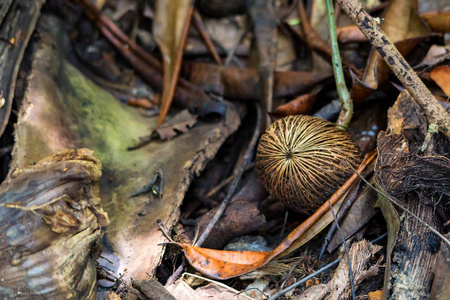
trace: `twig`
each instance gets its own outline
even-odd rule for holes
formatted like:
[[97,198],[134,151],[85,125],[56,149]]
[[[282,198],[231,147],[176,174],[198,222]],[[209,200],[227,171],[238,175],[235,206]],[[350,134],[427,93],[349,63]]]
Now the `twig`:
[[[340,257],[337,259],[325,266],[313,273],[304,278],[298,282],[297,282],[290,286],[278,292],[274,295],[267,300],[274,300],[283,295],[292,289],[297,287],[308,280],[314,277],[330,268],[338,263],[342,260],[342,257]],[[383,237],[384,235],[376,239],[370,242],[370,243],[374,243]]]
[[241,166],[235,176],[229,188],[227,195],[221,204],[215,215],[202,234],[194,246],[201,246],[223,214],[231,199],[244,172],[245,167],[253,151],[257,141],[259,137],[261,124],[261,111],[258,105],[256,105],[257,115],[257,119],[254,132],[251,141],[250,141],[243,159]]
[[387,237],[387,233],[385,233],[383,234],[377,238],[371,241],[372,244],[378,243],[378,242],[386,237]]
[[[349,270],[349,278],[352,294],[352,300],[356,300],[356,296],[354,282],[353,273],[352,269],[350,256],[348,246],[346,242],[345,238],[343,234],[336,218],[335,211],[334,213],[333,207],[330,201],[328,201],[333,218],[337,228],[342,240],[343,246],[344,246],[348,262]],[[325,0],[328,1],[330,0]]]
[[305,277],[301,280],[282,290],[278,292],[274,295],[267,300],[274,300],[283,295],[289,291],[299,286],[304,283],[308,280],[329,269],[340,262],[342,259],[342,257],[339,257],[339,258],[335,260],[329,264],[325,266],[313,273]]
[[157,222],[157,224],[161,231],[170,242],[174,242],[172,238],[169,230],[166,226],[162,221],[158,219]]
[[280,244],[283,239],[283,237],[286,227],[289,214],[289,210],[286,210],[283,223],[282,230],[281,229],[279,240],[277,244]]
[[333,70],[335,78],[337,91],[342,104],[341,110],[338,119],[336,123],[338,127],[343,127],[344,130],[346,130],[350,124],[351,119],[353,115],[353,102],[351,98],[345,82],[345,78],[343,73],[336,32],[336,27],[334,17],[334,9],[333,5],[332,0],[325,0],[326,7],[327,11],[328,23],[330,38],[332,54],[332,62]]
[[183,260],[182,263],[177,269],[168,279],[166,283],[166,286],[173,284],[182,274],[183,270],[186,268],[187,264],[186,260],[183,256]]
[[[206,196],[208,199],[219,191],[225,186],[227,185],[233,180],[234,176],[235,175],[231,175],[223,181],[218,184],[212,189],[210,190]],[[255,167],[255,163],[253,162],[246,166],[244,170],[245,172]]]
[[438,125],[441,132],[450,140],[450,116],[442,106],[437,101],[407,62],[379,26],[378,22],[368,14],[357,0],[337,0],[340,6],[368,39],[397,77],[410,93],[418,104],[424,109],[430,123]]
[[[228,66],[233,58],[236,56],[234,55],[238,47],[242,42],[245,38],[252,28],[250,25],[247,25],[244,30],[244,31],[237,42],[234,46],[227,54],[227,56],[224,63],[225,66]],[[240,65],[240,61],[237,59],[235,60],[238,66],[241,67]],[[227,50],[225,49],[224,49],[225,51]]]
[[[360,181],[355,183],[355,184],[350,191],[347,197],[348,199],[346,202],[342,204],[340,208],[336,217],[336,219],[338,222],[346,215],[348,211],[352,206],[355,201],[356,201],[360,183]],[[320,261],[324,253],[326,248],[331,240],[331,239],[335,232],[336,228],[336,222],[334,222],[331,226],[324,240],[321,250],[319,254],[318,259]]]
[[210,52],[213,57],[218,64],[221,65],[222,63],[221,59],[217,52],[213,43],[210,38],[210,36],[205,26],[201,16],[197,9],[194,9],[193,18],[192,20],[194,25],[197,29],[200,35]]

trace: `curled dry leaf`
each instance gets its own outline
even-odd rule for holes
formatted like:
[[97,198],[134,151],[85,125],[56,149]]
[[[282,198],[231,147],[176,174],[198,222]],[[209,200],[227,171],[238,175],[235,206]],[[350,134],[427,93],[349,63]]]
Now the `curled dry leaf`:
[[368,42],[368,40],[356,25],[351,25],[349,26],[341,27],[336,29],[337,36],[340,43],[359,42]]
[[[366,65],[366,69],[365,75],[362,80],[358,78],[352,73],[352,81],[351,96],[355,103],[356,104],[360,104],[381,85],[387,81],[389,76],[390,68],[384,61],[381,57],[377,56],[373,61],[369,58],[368,64]],[[410,38],[394,43],[395,46],[402,55],[405,56],[413,50],[425,37],[418,37],[416,38]],[[371,80],[366,74],[371,74]],[[371,53],[374,53],[373,49]]]
[[152,130],[150,135],[142,137],[140,137],[138,142],[132,146],[127,148],[130,150],[135,150],[149,143],[153,140],[157,139],[162,140],[169,140],[175,137],[180,133],[186,133],[189,129],[193,127],[197,121],[197,115],[190,114],[188,110],[183,110],[172,118],[165,125],[161,126],[156,129]]
[[145,98],[135,98],[133,99],[128,99],[127,102],[130,106],[138,107],[147,109],[151,109],[155,108],[155,105],[147,99]]
[[442,65],[444,66],[439,66],[433,69],[430,73],[430,78],[434,80],[436,83],[444,92],[447,96],[450,96],[450,83],[449,85],[450,79],[450,66]]
[[421,18],[426,22],[429,27],[431,31],[435,32],[444,33],[449,33],[450,31],[450,11],[445,11],[443,12],[432,12],[426,13],[421,15]]
[[281,106],[277,107],[275,111],[268,113],[274,122],[275,121],[281,118],[292,115],[304,115],[309,113],[314,105],[317,99],[317,91],[302,95]]
[[158,0],[155,6],[154,31],[155,40],[160,48],[163,57],[164,65],[164,79],[163,90],[161,98],[161,110],[158,125],[161,125],[167,114],[172,103],[181,67],[184,46],[187,39],[188,30],[193,11],[193,7],[194,2],[190,0]]
[[165,124],[154,131],[158,134],[159,139],[164,140],[170,139],[174,137],[180,133],[186,133],[189,129],[193,127],[197,121],[198,116],[196,115],[190,114],[188,110],[183,110],[175,116],[169,121]]
[[[431,32],[417,14],[415,9],[417,5],[417,0],[412,1],[408,0],[393,0],[385,11],[384,20],[380,26],[381,28],[395,45],[403,56],[407,55],[410,51],[416,47],[423,37],[431,36]],[[364,75],[361,82],[352,84],[351,97],[356,103],[360,103],[383,83],[387,80],[388,76],[389,68],[375,49],[372,49],[365,70]]]
[[[251,100],[258,99],[258,93],[256,92],[259,88],[261,80],[257,70],[248,68],[228,67],[202,63],[185,63],[183,70],[191,82],[207,92],[213,93],[231,99],[236,99]],[[293,72],[295,71],[279,72],[275,71],[274,76],[273,97],[276,98],[295,96],[304,93],[317,84],[329,78],[332,73],[327,73]]]
[[[209,249],[178,243],[167,243],[177,245],[182,248],[188,261],[193,267],[207,276],[216,279],[227,279],[241,275],[257,269],[271,261],[282,257],[290,253],[302,245],[319,232],[315,226],[324,229],[328,224],[321,219],[329,210],[329,202],[327,201],[310,217],[287,236],[273,251],[269,252],[241,251],[229,251]],[[337,204],[344,196],[358,176],[354,173],[349,180],[338,190],[337,190],[329,200],[333,205]],[[376,151],[366,156],[366,157],[357,170],[358,173],[362,173],[369,163],[375,158]],[[330,222],[333,220],[331,216]]]

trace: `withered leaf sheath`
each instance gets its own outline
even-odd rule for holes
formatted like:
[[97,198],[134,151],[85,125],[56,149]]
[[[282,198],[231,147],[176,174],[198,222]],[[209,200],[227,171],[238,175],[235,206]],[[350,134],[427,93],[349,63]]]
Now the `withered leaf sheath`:
[[261,138],[257,151],[256,164],[259,175],[268,191],[283,202],[290,208],[296,211],[309,214],[313,213],[321,205],[351,176],[352,170],[348,166],[346,159],[355,167],[361,162],[361,156],[359,148],[348,133],[337,128],[331,123],[325,120],[310,116],[299,115],[295,116],[289,116],[278,120],[269,127]]

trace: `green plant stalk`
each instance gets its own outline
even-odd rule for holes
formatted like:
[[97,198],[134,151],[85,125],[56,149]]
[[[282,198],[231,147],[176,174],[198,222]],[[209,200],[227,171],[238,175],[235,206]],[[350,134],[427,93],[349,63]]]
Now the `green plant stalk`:
[[341,102],[342,106],[336,125],[343,129],[347,129],[350,123],[351,119],[353,115],[353,102],[351,98],[350,99],[350,94],[346,86],[345,81],[344,75],[342,69],[342,65],[339,50],[336,32],[336,27],[334,17],[334,9],[333,5],[332,0],[325,0],[326,7],[327,11],[328,25],[329,30],[332,53],[332,60],[333,70],[335,78],[337,91]]

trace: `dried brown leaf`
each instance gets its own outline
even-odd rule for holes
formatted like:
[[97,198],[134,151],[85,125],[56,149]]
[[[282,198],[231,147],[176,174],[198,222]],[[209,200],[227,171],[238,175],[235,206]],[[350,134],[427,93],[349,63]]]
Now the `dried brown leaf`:
[[161,110],[158,125],[162,124],[170,108],[172,102],[179,76],[182,62],[183,50],[187,37],[189,26],[193,11],[193,7],[194,2],[190,0],[160,0],[156,2],[154,23],[153,27],[155,40],[160,48],[163,57],[164,65],[164,79],[163,90],[161,98]]
[[276,110],[272,112],[269,112],[270,118],[274,121],[287,116],[292,115],[297,115],[306,114],[310,112],[316,101],[317,97],[317,93],[310,93],[308,94],[302,95],[287,103],[276,108]]
[[[228,67],[202,63],[185,63],[183,68],[184,72],[192,83],[197,85],[205,91],[223,96],[230,99],[238,99],[249,100],[258,99],[258,89],[260,88],[261,80],[257,70],[248,68]],[[274,86],[273,97],[276,98],[295,96],[306,92],[315,85],[330,77],[332,73],[317,73],[288,71],[286,72],[274,72]]]
[[336,29],[337,36],[340,43],[359,42],[368,42],[368,40],[356,25],[351,25],[349,26],[341,27]]
[[421,15],[421,17],[427,24],[431,31],[435,32],[444,33],[449,33],[450,31],[450,11],[446,11],[442,12],[432,12],[426,13]]
[[433,69],[430,73],[430,78],[434,80],[439,87],[444,91],[447,96],[450,96],[450,66],[442,65],[444,66],[439,66]]
[[188,110],[183,110],[175,116],[162,126],[155,130],[161,140],[168,140],[176,136],[180,133],[185,133],[194,126],[197,120],[198,116],[196,115],[190,114]]
[[[395,45],[403,56],[407,55],[421,40],[416,38],[423,38],[431,35],[431,32],[417,14],[415,9],[417,5],[417,0],[393,0],[387,8],[380,26],[381,28]],[[384,62],[376,50],[372,49],[367,63],[362,81],[369,88],[375,90],[383,83],[387,80],[388,76],[389,68]],[[362,102],[370,93],[367,91],[363,93],[352,90],[355,89],[365,89],[358,86],[352,88],[351,95],[356,103]],[[404,49],[400,50],[398,43],[406,40],[411,40],[403,44]]]

